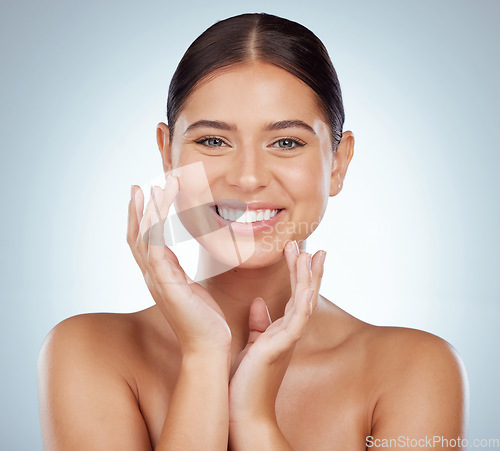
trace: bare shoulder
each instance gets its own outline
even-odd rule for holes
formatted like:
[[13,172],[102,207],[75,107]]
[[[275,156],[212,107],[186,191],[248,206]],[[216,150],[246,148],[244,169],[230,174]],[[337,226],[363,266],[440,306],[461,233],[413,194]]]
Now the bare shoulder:
[[67,362],[73,360],[86,360],[88,371],[97,367],[93,364],[107,362],[107,367],[120,358],[121,350],[130,349],[131,342],[137,334],[137,323],[130,314],[103,313],[90,313],[77,315],[66,319],[57,324],[48,334],[42,346],[39,357],[39,365],[43,367],[47,359],[54,365],[59,359]]
[[[465,436],[468,417],[468,401],[469,393],[467,377],[463,362],[455,348],[445,340],[431,333],[411,328],[377,326],[361,321],[334,305],[323,304],[323,314],[313,329],[316,334],[325,331],[320,337],[330,351],[322,355],[329,355],[321,361],[329,367],[333,388],[347,383],[357,388],[351,397],[366,407],[362,422],[365,430],[370,432],[373,440],[386,438],[409,437],[423,438],[437,436],[450,439]],[[358,393],[363,394],[359,400]]]
[[454,347],[445,340],[431,333],[416,329],[401,327],[377,326],[361,321],[334,305],[328,305],[322,329],[328,330],[328,337],[333,337],[334,351],[340,344],[352,356],[357,358],[357,364],[365,363],[374,371],[386,375],[386,383],[391,374],[398,377],[399,382],[402,378],[417,374],[429,377],[451,378],[455,381],[466,381],[465,369],[462,360]]
[[87,313],[73,316],[63,320],[55,326],[48,334],[42,347],[55,345],[60,341],[65,342],[68,340],[78,342],[82,346],[104,340],[104,344],[123,339],[123,337],[118,337],[118,335],[130,333],[133,329],[137,327],[137,322],[134,318],[134,314],[110,313]]
[[137,335],[137,323],[133,315],[104,313],[78,315],[67,319],[55,326],[46,337],[39,354],[38,369],[40,416],[45,449],[73,449],[83,439],[91,448],[94,442],[97,447],[107,447],[111,449],[149,449],[149,437],[137,403],[133,373],[125,356],[133,355],[133,342]]
[[401,377],[409,377],[416,374],[434,379],[443,379],[450,378],[455,381],[464,381],[466,377],[465,368],[461,358],[456,350],[450,343],[434,334],[420,330],[402,327],[370,326],[365,329],[366,338],[370,345],[370,350],[374,358],[378,360],[388,374],[396,374]]
[[[415,436],[436,436],[456,438],[465,434],[468,412],[468,382],[465,368],[461,358],[455,348],[445,340],[431,333],[410,328],[369,326],[365,331],[377,381],[377,402],[373,413],[372,428],[374,435],[387,437],[392,436],[399,436],[405,433]],[[398,412],[397,418],[393,412]]]
[[116,333],[132,326],[134,322],[129,314],[111,313],[89,313],[85,314],[81,314],[70,317],[60,322],[49,332],[43,346],[59,341],[62,338],[71,340],[75,339],[79,341],[84,338],[83,343],[87,344],[98,339],[111,339],[116,336]]

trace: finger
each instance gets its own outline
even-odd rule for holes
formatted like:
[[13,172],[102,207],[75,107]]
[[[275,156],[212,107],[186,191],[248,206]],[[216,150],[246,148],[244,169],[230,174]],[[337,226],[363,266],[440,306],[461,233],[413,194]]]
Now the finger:
[[[167,192],[167,197],[163,192],[163,202],[159,203],[161,193],[157,192],[156,199],[152,193],[151,199],[143,214],[144,197],[142,191],[139,187],[135,187],[134,191],[134,195],[129,207],[129,227],[130,231],[127,238],[130,243],[134,257],[141,268],[150,292],[156,302],[160,301],[160,305],[163,309],[168,306],[160,300],[165,297],[166,292],[174,295],[166,297],[172,299],[185,299],[185,296],[191,294],[191,290],[188,294],[180,286],[169,290],[162,289],[161,282],[165,282],[165,280],[158,280],[158,267],[154,268],[150,263],[148,254],[150,236],[157,245],[162,238],[161,232],[163,229],[159,223],[158,217],[166,218],[170,205],[178,190],[178,185],[175,181],[173,188]],[[186,286],[188,277],[183,272],[175,255],[165,246],[160,247],[156,245],[152,246],[155,251],[164,252],[168,249],[170,259],[177,268],[183,283]],[[172,281],[174,286],[176,278],[167,273],[165,277]],[[160,205],[160,214],[158,214],[158,205]],[[163,273],[166,273],[165,268],[163,268]],[[156,212],[156,218],[152,215]],[[154,222],[153,228],[150,226]]]
[[135,191],[140,188],[136,185],[131,185],[131,197],[128,206],[128,218],[127,239],[127,243],[134,242],[138,232],[138,226],[139,222],[137,219],[136,208]]
[[148,230],[149,234],[148,245],[148,256],[150,264],[155,261],[159,262],[165,258],[165,253],[164,226],[165,220],[161,218],[160,207],[164,197],[163,190],[157,186],[152,188],[151,199],[154,209],[149,209],[148,213],[150,216],[150,226]]
[[147,244],[149,240],[149,229],[151,220],[150,216],[151,206],[151,199],[150,199],[142,216],[139,225],[139,229],[135,246],[137,252],[143,264],[146,271],[151,271],[148,261],[148,251]]
[[284,315],[283,318],[287,317],[292,311],[294,307],[294,297],[291,297],[287,303],[285,307]]
[[294,296],[296,283],[296,261],[300,253],[296,241],[289,241],[285,246],[285,256],[290,274],[291,294],[291,298],[295,297]]
[[311,314],[311,303],[314,292],[311,288],[304,292],[297,301],[296,307],[286,323],[284,322],[284,327],[276,334],[274,338],[276,349],[279,352],[284,352],[293,348],[296,343],[302,336],[306,325]]
[[[166,216],[169,208],[175,196],[176,190],[168,187],[165,191],[155,185],[152,190],[150,203],[148,204],[146,213],[150,219],[148,231],[148,239],[147,248],[148,262],[159,283],[186,283],[186,276],[180,265],[176,256],[165,244],[164,235],[164,225]],[[165,197],[170,194],[166,200]]]
[[296,278],[295,295],[293,301],[293,305],[295,309],[298,301],[311,286],[311,255],[306,252],[302,252],[297,259],[296,264]]
[[254,299],[252,303],[250,308],[249,319],[249,333],[248,344],[253,344],[260,335],[265,332],[268,327],[272,323],[267,306],[264,300],[260,297]]
[[178,259],[172,251],[166,246],[164,236],[164,227],[169,208],[173,201],[176,191],[170,190],[164,190],[157,186],[153,186],[151,194],[151,203],[148,205],[146,213],[149,217],[149,227],[147,232],[148,236],[147,248],[148,252],[148,262],[152,267],[152,264],[161,265],[166,261],[180,267]]
[[[151,201],[151,197],[149,201],[146,206],[146,207],[140,217],[140,220],[138,216],[138,220],[139,226],[138,240],[143,241],[145,241],[144,236],[147,230],[148,230],[149,222],[149,216],[148,218]],[[144,198],[142,200],[144,203]]]
[[127,243],[131,246],[135,243],[137,236],[139,228],[139,223],[137,219],[136,209],[135,194],[135,189],[140,189],[136,185],[132,185],[131,190],[131,198],[128,205],[128,215],[127,238]]
[[159,257],[166,258],[178,265],[178,261],[176,257],[165,244],[164,235],[164,225],[171,206],[179,190],[178,179],[169,175],[168,175],[166,184],[164,190],[157,186],[154,186],[152,190],[151,201],[151,205],[148,205],[148,214],[151,214],[152,232],[158,232],[153,235],[157,238],[152,241],[150,236],[149,243],[153,243],[160,247],[161,252],[153,252],[153,257]]
[[152,276],[152,272],[151,267],[149,263],[148,257],[149,235],[149,230],[151,227],[151,208],[147,208],[150,204],[148,201],[148,204],[141,219],[139,226],[139,231],[136,243],[136,248],[145,267],[147,272]]
[[131,189],[131,198],[129,204],[128,226],[127,235],[127,241],[130,247],[135,260],[140,268],[142,273],[146,280],[149,289],[154,299],[158,298],[157,290],[155,288],[154,284],[149,283],[147,279],[146,265],[142,256],[137,248],[137,240],[139,233],[139,225],[143,216],[143,209],[144,197],[141,188],[134,184]]
[[128,208],[127,242],[131,250],[133,255],[143,274],[144,275],[146,269],[139,252],[136,247],[137,238],[139,231],[139,215],[138,211],[140,210],[142,217],[142,208],[140,202],[138,204],[138,198],[143,198],[141,188],[134,184],[131,189],[131,197]]
[[141,188],[138,185],[134,192],[134,204],[136,208],[137,222],[139,225],[141,221],[143,216],[144,206],[144,195]]
[[[305,252],[300,253],[297,245],[296,250],[293,257],[289,257],[290,259],[290,264],[293,264],[293,267],[290,267],[292,294],[291,298],[287,304],[285,308],[285,318],[292,313],[295,308],[297,296],[297,289],[301,287],[299,283],[299,277],[301,281],[304,279],[304,275],[302,274],[305,269],[307,265],[307,261],[309,254]],[[297,257],[297,252],[299,254]]]
[[166,184],[163,190],[164,197],[162,202],[159,208],[161,213],[161,218],[166,218],[168,214],[170,208],[173,202],[179,191],[179,181],[177,177],[172,176],[169,174],[167,178]]
[[[163,220],[166,220],[171,207],[179,191],[179,179],[176,177],[169,174],[163,191],[163,199],[160,203],[158,216]],[[176,256],[167,248],[171,252],[167,252],[167,256],[180,268],[179,262]],[[189,284],[194,284],[195,282],[184,272],[185,281]]]
[[324,263],[326,256],[326,251],[322,250],[316,252],[312,258],[311,268],[312,276],[312,287],[315,292],[313,298],[312,306],[313,312],[317,305],[321,283],[324,271]]
[[[169,174],[167,180],[164,190],[157,186],[151,186],[151,196],[145,210],[143,220],[141,224],[140,230],[143,237],[143,240],[146,244],[149,240],[149,226],[161,220],[165,220],[168,215],[169,210],[178,192],[179,188],[177,177],[174,177]],[[150,220],[144,219],[149,215],[151,216]]]
[[145,216],[149,216],[149,227],[146,233],[148,234],[147,251],[147,260],[148,266],[153,274],[160,291],[171,300],[177,300],[184,299],[193,293],[187,284],[194,282],[187,276],[174,253],[166,246],[164,238],[164,225],[170,207],[178,191],[178,182],[177,178],[169,176],[166,187],[163,191],[160,187],[153,187],[151,195],[151,200],[146,209]]
[[185,301],[188,297],[192,295],[192,291],[188,286],[185,273],[175,255],[164,243],[163,230],[164,220],[160,221],[155,221],[155,213],[151,207],[147,213],[149,220],[147,251],[147,260],[148,274],[152,275],[156,292],[160,294],[162,299],[167,299],[168,303],[162,303],[162,307],[168,312],[170,308],[178,302]]
[[284,318],[284,328],[287,327],[291,318],[299,307],[300,300],[308,290],[312,287],[311,282],[311,276],[310,263],[311,257],[309,253],[302,252],[296,261],[296,281],[294,295],[286,305]]

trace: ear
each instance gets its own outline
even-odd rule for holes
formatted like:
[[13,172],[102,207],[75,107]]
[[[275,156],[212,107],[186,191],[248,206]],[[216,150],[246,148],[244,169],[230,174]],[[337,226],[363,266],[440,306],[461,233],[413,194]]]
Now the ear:
[[341,140],[333,157],[332,164],[332,168],[330,184],[330,190],[329,194],[331,197],[336,195],[341,191],[348,166],[353,156],[355,140],[352,131],[344,131]]
[[157,127],[157,142],[159,150],[160,151],[163,163],[163,169],[165,173],[166,173],[172,170],[172,161],[171,148],[169,128],[164,122],[160,122]]

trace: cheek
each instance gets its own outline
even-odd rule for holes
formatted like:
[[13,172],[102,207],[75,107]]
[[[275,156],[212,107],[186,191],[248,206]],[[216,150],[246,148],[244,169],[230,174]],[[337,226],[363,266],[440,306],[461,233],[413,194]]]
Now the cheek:
[[195,156],[195,154],[187,149],[183,149],[181,145],[176,145],[178,146],[173,146],[172,151],[172,163],[174,168],[180,168],[184,166],[192,164],[200,160],[200,158]]
[[180,151],[176,152],[176,158],[173,162],[174,167],[179,168],[197,164],[203,167],[203,179],[210,181],[224,174],[225,168],[224,164],[222,164],[222,160],[216,157],[204,155],[191,149],[182,149],[181,147]]
[[286,183],[287,189],[294,203],[294,211],[303,218],[310,221],[319,221],[322,217],[327,206],[329,191],[329,175],[321,161],[305,161],[300,164],[296,163],[285,168],[282,174],[282,180]]

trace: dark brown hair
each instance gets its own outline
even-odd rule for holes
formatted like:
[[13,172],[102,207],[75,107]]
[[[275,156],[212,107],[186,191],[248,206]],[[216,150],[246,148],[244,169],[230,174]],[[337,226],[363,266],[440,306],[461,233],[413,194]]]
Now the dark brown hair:
[[330,126],[333,150],[335,153],[342,136],[342,130],[345,118],[340,85],[335,70],[325,47],[319,38],[307,28],[295,22],[277,16],[264,13],[246,13],[219,21],[207,29],[192,43],[183,56],[170,83],[167,102],[167,120],[172,138],[175,123],[186,100],[197,85],[219,69],[233,65],[256,60],[270,63],[283,69],[295,76],[311,87],[316,94],[325,117]]

